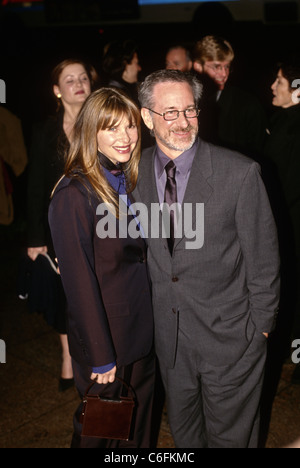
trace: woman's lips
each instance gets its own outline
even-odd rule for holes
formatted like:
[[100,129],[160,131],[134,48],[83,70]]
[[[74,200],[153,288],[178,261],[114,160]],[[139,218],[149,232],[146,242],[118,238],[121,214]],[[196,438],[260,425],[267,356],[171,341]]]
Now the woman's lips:
[[85,94],[83,90],[82,90],[80,91],[79,91],[74,94],[79,95]]
[[126,153],[130,152],[130,145],[129,145],[125,147],[114,147],[115,150],[120,154],[128,154]]

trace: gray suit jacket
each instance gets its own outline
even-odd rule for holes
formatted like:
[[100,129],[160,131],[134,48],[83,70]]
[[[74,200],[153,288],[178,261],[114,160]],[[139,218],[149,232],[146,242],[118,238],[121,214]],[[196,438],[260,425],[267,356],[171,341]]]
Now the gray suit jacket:
[[[279,255],[276,229],[267,194],[261,178],[259,165],[241,154],[200,141],[193,164],[183,203],[183,213],[187,204],[204,203],[204,218],[194,217],[192,228],[183,230],[183,235],[175,241],[173,257],[169,252],[166,239],[148,237],[148,260],[153,289],[156,351],[162,365],[173,368],[176,357],[178,328],[190,338],[191,346],[207,362],[215,366],[225,366],[239,360],[253,339],[264,340],[263,332],[271,332],[274,328],[279,299]],[[134,193],[135,201],[146,204],[150,216],[151,203],[158,203],[154,166],[155,148],[149,148],[143,152],[140,164],[138,183]],[[203,227],[204,241],[200,248],[191,248],[190,237],[192,229],[196,230],[200,231]]]

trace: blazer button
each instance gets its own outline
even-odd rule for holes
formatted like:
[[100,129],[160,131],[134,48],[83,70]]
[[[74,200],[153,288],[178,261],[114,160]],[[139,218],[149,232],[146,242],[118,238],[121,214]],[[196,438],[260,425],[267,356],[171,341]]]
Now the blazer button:
[[179,281],[179,278],[175,276],[175,277],[172,278],[172,282],[174,282],[175,283]]
[[176,316],[176,312],[177,313],[175,308],[172,308],[173,315],[174,313]]
[[140,257],[139,262],[141,263],[145,263],[145,258],[144,257]]

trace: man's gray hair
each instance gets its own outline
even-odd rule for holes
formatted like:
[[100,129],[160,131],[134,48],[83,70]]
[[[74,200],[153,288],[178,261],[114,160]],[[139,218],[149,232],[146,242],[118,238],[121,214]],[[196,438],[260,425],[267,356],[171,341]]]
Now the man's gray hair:
[[196,106],[198,104],[202,94],[203,86],[194,74],[190,73],[183,72],[178,70],[168,70],[164,69],[162,70],[156,71],[146,77],[146,79],[140,84],[138,96],[141,107],[153,108],[155,104],[153,100],[153,94],[154,88],[157,84],[162,83],[170,82],[183,83],[187,83],[192,89],[193,94]]

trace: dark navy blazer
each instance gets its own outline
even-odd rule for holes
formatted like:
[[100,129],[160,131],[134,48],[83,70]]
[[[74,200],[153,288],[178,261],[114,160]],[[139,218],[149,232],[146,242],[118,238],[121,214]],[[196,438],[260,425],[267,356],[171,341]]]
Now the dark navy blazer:
[[[68,303],[68,335],[71,356],[80,364],[92,367],[98,367],[116,361],[118,366],[128,365],[148,355],[153,345],[153,320],[150,285],[146,260],[146,243],[141,237],[135,238],[119,236],[119,220],[115,219],[117,236],[99,238],[96,231],[98,223],[107,215],[97,215],[97,208],[101,202],[93,193],[87,190],[88,183],[83,184],[77,179],[64,178],[57,187],[49,209],[49,222],[55,250]],[[135,221],[129,209],[126,226]]]

